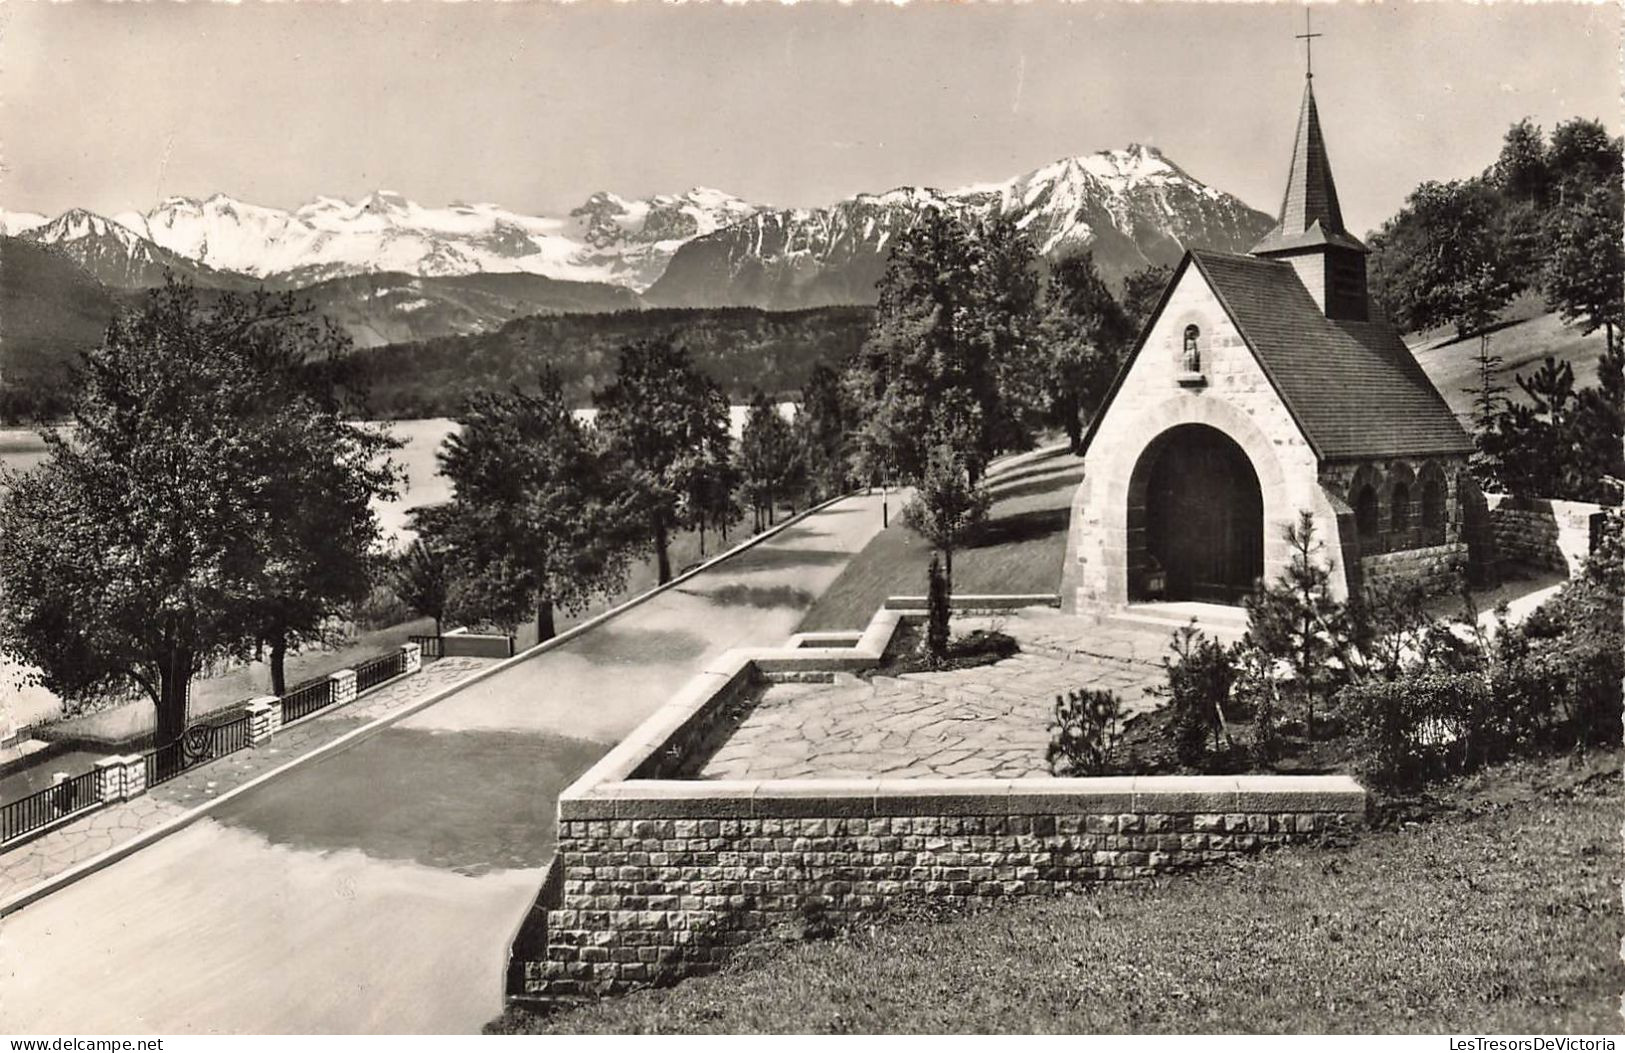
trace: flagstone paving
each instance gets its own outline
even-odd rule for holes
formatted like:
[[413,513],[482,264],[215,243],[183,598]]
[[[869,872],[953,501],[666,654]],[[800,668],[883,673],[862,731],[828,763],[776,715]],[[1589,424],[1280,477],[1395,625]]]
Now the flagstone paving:
[[1001,617],[954,619],[955,634],[996,626],[1017,639],[1024,652],[992,665],[962,670],[860,678],[842,673],[833,684],[777,684],[766,687],[757,705],[702,769],[701,779],[895,778],[964,777],[1017,778],[1050,774],[1045,757],[1056,696],[1081,688],[1112,689],[1122,701],[1125,719],[1152,709],[1162,701],[1148,690],[1165,680],[1159,657],[1169,637],[1161,628],[1118,629],[1047,611],[1026,611]]
[[102,807],[43,835],[0,853],[0,902],[180,816],[190,810],[273,769],[279,768],[352,730],[467,677],[473,671],[497,660],[477,658],[452,658],[429,662],[417,673],[397,679],[359,697],[355,702],[309,719],[276,733],[268,747],[245,749],[186,772],[128,801]]

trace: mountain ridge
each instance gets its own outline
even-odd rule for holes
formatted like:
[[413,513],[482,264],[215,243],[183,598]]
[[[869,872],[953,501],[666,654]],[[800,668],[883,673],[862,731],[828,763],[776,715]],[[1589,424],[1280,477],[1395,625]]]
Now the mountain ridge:
[[[1266,229],[1269,217],[1186,173],[1154,147],[1131,143],[1127,148],[1063,158],[1003,181],[943,190],[913,184],[853,195],[819,208],[775,208],[706,187],[633,199],[600,190],[562,216],[529,215],[486,202],[426,207],[390,190],[376,190],[357,200],[322,195],[290,210],[258,205],[217,192],[205,198],[170,196],[146,212],[125,211],[105,218],[78,208],[49,221],[35,213],[0,213],[4,231],[58,246],[115,288],[154,284],[163,265],[220,285],[241,277],[287,289],[380,271],[433,278],[486,273],[526,273],[557,280],[622,286],[658,305],[807,306],[811,303],[870,302],[889,242],[928,208],[950,208],[970,214],[1007,216],[1034,235],[1035,246],[1047,257],[1089,247],[1111,280],[1147,263],[1172,261],[1185,246],[1243,250]],[[121,267],[115,257],[115,242],[132,258]]]

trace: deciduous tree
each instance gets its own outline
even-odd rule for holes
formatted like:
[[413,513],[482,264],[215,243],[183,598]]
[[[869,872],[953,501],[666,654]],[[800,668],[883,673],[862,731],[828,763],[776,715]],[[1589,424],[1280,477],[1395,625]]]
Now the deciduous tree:
[[556,374],[544,372],[535,391],[475,396],[462,416],[460,432],[450,435],[439,457],[442,472],[453,485],[452,501],[422,511],[417,519],[429,544],[443,546],[454,562],[466,603],[497,622],[510,625],[534,616],[539,643],[555,635],[555,611],[577,611],[595,598],[623,588],[641,524],[642,500],[612,457],[607,456],[596,434],[575,417]]
[[706,463],[690,454],[728,440],[728,403],[718,386],[698,371],[687,353],[669,340],[638,341],[623,348],[615,379],[594,397],[599,411],[596,426],[606,439],[608,452],[622,466],[640,498],[648,538],[657,560],[658,580],[663,583],[672,579],[668,539],[672,530],[687,525],[683,496],[691,490],[691,475]]
[[[314,339],[310,311],[288,297],[226,295],[206,310],[189,287],[172,281],[150,295],[140,311],[116,319],[81,368],[71,431],[45,433],[50,455],[37,469],[12,478],[0,510],[0,639],[6,650],[41,670],[44,686],[71,700],[137,687],[156,705],[156,742],[166,746],[185,730],[189,682],[208,661],[247,653],[276,611],[290,633],[301,633],[354,592],[366,555],[378,533],[366,502],[388,490],[389,469],[375,462],[389,440],[338,419],[339,400],[323,389],[322,354],[333,346]],[[289,519],[302,509],[335,534],[319,537]],[[306,505],[295,489],[326,486],[333,493]]]

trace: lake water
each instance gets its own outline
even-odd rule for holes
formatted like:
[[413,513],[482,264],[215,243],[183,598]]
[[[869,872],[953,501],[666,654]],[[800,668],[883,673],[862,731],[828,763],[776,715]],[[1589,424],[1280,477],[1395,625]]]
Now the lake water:
[[[447,437],[459,426],[447,417],[382,422],[391,434],[404,441],[405,446],[389,455],[405,472],[405,481],[395,499],[374,504],[385,537],[394,548],[408,543],[413,535],[408,526],[408,515],[412,509],[449,500],[451,496],[450,482],[440,475],[436,455]],[[0,466],[21,471],[30,469],[46,459],[46,447],[35,428],[0,428]],[[748,406],[730,406],[730,430],[735,439],[740,436],[748,413]],[[583,421],[592,422],[597,411],[587,407],[576,412]],[[787,418],[793,416],[793,403],[781,403],[779,409]]]
[[[452,497],[450,482],[440,474],[436,456],[445,440],[459,425],[446,417],[382,422],[390,433],[404,442],[404,446],[389,455],[404,470],[404,481],[395,499],[373,503],[386,543],[392,548],[403,547],[414,536],[408,525],[409,512],[416,508],[443,502]],[[41,688],[18,688],[18,667],[0,652],[0,733],[8,719],[20,724],[57,712],[61,702]],[[0,428],[0,467],[25,471],[43,462],[48,449],[35,428]],[[730,427],[735,439],[740,435],[749,409],[744,406],[731,406]],[[576,411],[582,420],[591,422],[597,412],[591,408]],[[794,414],[792,403],[780,404],[780,412],[788,417]]]

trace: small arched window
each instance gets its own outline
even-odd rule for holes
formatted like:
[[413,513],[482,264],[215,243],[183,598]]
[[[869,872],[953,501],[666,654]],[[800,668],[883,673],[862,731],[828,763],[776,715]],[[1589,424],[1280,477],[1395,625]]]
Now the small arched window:
[[1201,371],[1201,359],[1199,346],[1200,340],[1200,328],[1192,323],[1185,328],[1183,336],[1183,348],[1181,362],[1182,371],[1188,373],[1196,373]]
[[1404,531],[1409,528],[1412,513],[1409,486],[1401,481],[1394,486],[1391,497],[1390,521],[1390,528],[1395,531]]
[[1363,538],[1372,538],[1378,534],[1380,525],[1377,494],[1374,486],[1367,484],[1358,490],[1355,501],[1355,517],[1358,534]]

